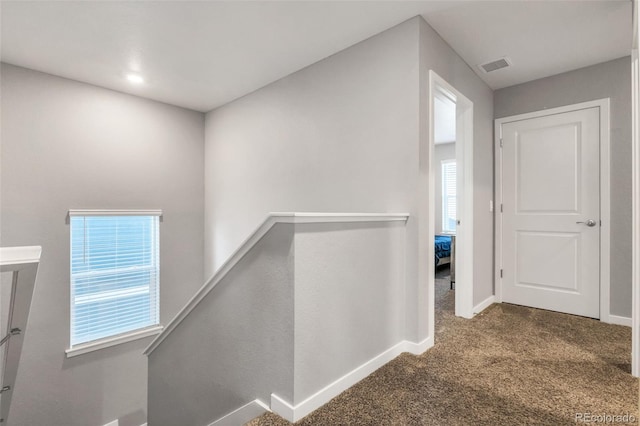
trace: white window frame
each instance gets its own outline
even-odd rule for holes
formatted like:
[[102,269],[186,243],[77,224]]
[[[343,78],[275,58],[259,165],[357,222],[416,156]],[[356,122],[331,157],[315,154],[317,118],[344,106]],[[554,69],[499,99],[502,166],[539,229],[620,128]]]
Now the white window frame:
[[[158,324],[118,334],[87,342],[69,346],[65,351],[68,358],[105,348],[139,339],[159,334],[163,329],[158,315]],[[68,211],[69,225],[71,224],[71,217],[77,216],[158,216],[160,222],[162,219],[162,210],[99,210],[73,209]],[[69,328],[70,332],[73,325],[70,318]],[[73,301],[70,299],[70,312],[72,308]],[[159,287],[158,289],[158,300],[159,298]],[[72,249],[70,241],[70,250]]]
[[457,168],[456,159],[441,160],[441,169],[442,191],[442,224],[442,232],[449,234],[456,234],[456,226],[452,229],[448,229],[444,223],[447,223],[448,211],[448,204],[447,199],[453,197],[456,201],[456,214],[457,212],[457,195],[452,196],[447,194],[446,187],[447,187],[445,177],[445,167],[450,164],[456,165],[456,186],[457,184]]

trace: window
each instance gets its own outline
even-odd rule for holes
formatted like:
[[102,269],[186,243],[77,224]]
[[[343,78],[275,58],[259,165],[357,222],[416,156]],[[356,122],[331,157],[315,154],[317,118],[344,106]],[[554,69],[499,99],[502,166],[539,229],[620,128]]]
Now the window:
[[73,210],[69,212],[71,237],[71,347],[101,340],[159,325],[159,219],[161,211],[93,211]]
[[442,228],[443,232],[455,233],[456,229],[457,212],[456,205],[456,164],[455,160],[445,160],[441,162],[442,176]]

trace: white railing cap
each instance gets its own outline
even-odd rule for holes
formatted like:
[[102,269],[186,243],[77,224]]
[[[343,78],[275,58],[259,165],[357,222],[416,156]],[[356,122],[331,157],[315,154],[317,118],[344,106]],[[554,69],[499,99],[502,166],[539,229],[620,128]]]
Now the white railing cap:
[[0,247],[0,266],[4,267],[8,267],[12,265],[20,265],[32,263],[39,263],[42,251],[42,246],[23,246],[21,247]]
[[189,314],[222,279],[268,231],[276,223],[321,223],[354,222],[401,221],[407,221],[411,215],[407,213],[326,213],[304,212],[271,212],[261,224],[236,250],[214,274],[195,294],[170,322],[165,326],[163,331],[156,337],[144,351],[145,356],[151,354],[162,342]]

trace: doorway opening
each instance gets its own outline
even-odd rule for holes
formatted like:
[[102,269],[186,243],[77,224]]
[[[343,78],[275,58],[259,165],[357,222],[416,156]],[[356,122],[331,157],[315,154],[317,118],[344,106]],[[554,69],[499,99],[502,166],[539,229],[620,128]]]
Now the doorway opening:
[[429,71],[429,162],[429,209],[428,240],[429,246],[427,262],[428,276],[430,335],[435,337],[435,321],[436,307],[442,308],[453,299],[455,315],[470,319],[473,315],[473,130],[473,103],[461,93],[434,72]]
[[445,311],[454,311],[455,305],[455,294],[457,206],[457,170],[456,147],[456,102],[437,91],[434,101],[434,153],[431,165],[434,170],[435,186],[434,190],[435,208],[434,272],[435,276],[434,287],[434,297],[436,318]]

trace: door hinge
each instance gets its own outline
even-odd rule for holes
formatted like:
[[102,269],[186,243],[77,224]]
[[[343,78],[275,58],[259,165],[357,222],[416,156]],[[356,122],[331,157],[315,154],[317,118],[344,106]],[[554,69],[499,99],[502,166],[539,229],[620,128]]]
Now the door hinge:
[[503,269],[501,269],[500,272],[500,278],[504,277],[503,276]]
[[500,208],[500,212],[503,213],[503,205],[501,202]]
[[504,139],[500,138],[500,146],[502,149],[503,145],[503,140]]

